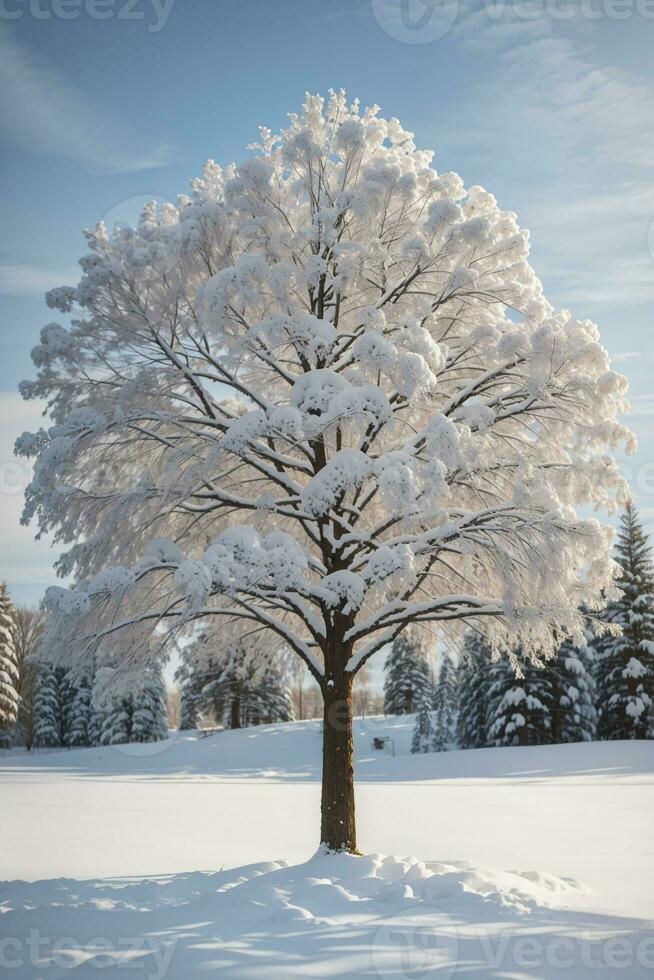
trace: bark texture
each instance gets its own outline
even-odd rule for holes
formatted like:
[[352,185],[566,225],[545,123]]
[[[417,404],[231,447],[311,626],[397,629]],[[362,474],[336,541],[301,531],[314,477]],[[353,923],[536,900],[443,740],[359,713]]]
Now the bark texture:
[[353,675],[342,671],[327,677],[324,689],[322,796],[321,811],[321,843],[331,850],[357,853],[356,838],[353,763],[353,735],[352,730],[353,704],[352,697]]

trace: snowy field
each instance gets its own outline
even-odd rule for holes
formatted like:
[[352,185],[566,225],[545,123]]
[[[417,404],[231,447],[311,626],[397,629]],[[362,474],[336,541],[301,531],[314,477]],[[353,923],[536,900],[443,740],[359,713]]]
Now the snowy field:
[[[1,875],[10,880],[0,884],[0,975],[19,978],[165,977],[180,980],[196,976],[277,980],[284,977],[507,978],[654,977],[654,849],[651,816],[654,809],[654,744],[623,742],[407,755],[412,719],[371,719],[356,722],[359,845],[365,857],[315,855],[319,800],[320,724],[305,722],[214,734],[204,739],[184,734],[155,745],[7,754],[0,756],[0,805]],[[396,757],[371,750],[373,736],[391,735]]]

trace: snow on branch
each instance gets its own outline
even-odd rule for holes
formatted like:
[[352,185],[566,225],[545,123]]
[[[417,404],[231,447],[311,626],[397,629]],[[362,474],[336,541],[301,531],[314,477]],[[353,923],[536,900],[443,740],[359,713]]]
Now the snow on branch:
[[52,616],[115,638],[118,624],[162,634],[208,615],[242,617],[272,630],[322,678],[325,656],[338,656],[354,670],[409,622],[486,620],[501,640],[519,637],[527,656],[543,654],[548,634],[571,635],[581,627],[569,607],[584,603],[596,609],[610,595],[615,568],[609,557],[610,531],[576,513],[581,505],[612,510],[626,499],[627,488],[610,453],[635,441],[618,417],[626,408],[626,380],[612,370],[595,324],[551,307],[528,260],[528,236],[486,190],[434,169],[430,152],[416,148],[411,133],[339,93],[307,97],[301,111],[245,163],[224,170],[211,161],[175,206],[148,206],[137,228],[91,230],[80,282],[48,293],[50,308],[75,315],[71,328],[49,322],[33,352],[37,378],[21,385],[23,396],[48,400],[49,425],[19,438],[17,451],[36,460],[23,515],[64,549],[58,571],[78,582],[74,590],[49,594]]

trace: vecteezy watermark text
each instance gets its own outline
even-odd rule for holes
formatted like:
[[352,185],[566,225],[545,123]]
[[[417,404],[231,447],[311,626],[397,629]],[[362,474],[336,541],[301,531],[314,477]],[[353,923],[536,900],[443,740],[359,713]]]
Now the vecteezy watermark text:
[[[533,21],[544,17],[563,22],[579,17],[589,21],[605,19],[620,21],[639,16],[646,20],[654,20],[654,0],[481,0],[474,9],[475,13],[485,13],[488,27],[499,24],[505,19],[512,23]],[[458,24],[460,12],[466,16],[466,10],[460,10],[460,0],[371,0],[373,15],[384,32],[393,39],[405,44],[429,44],[444,37]]]
[[74,970],[82,963],[100,971],[107,969],[126,971],[136,969],[143,980],[164,980],[176,948],[176,940],[164,943],[157,942],[151,937],[119,937],[115,939],[100,936],[81,942],[73,937],[52,938],[44,935],[37,929],[31,929],[26,938],[6,937],[0,940],[0,973],[11,977],[11,971],[28,965],[35,968],[53,967],[59,970]]
[[147,22],[147,31],[155,34],[165,28],[176,0],[0,0],[0,19],[17,20],[26,16],[39,20],[74,20],[83,15],[101,21],[113,18],[123,21]]

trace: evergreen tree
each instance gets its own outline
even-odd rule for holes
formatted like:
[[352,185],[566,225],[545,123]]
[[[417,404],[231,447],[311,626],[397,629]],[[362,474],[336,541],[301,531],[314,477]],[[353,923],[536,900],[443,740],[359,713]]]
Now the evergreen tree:
[[180,694],[180,705],[179,730],[197,729],[199,722],[201,709],[200,700],[200,693],[203,685],[198,683],[198,670],[195,664],[187,662],[183,652],[181,662],[175,673],[175,679],[179,686]]
[[434,731],[432,717],[430,707],[430,699],[428,695],[423,695],[416,714],[411,746],[411,753],[415,754],[420,753],[424,753],[432,751],[434,742]]
[[111,682],[106,682],[94,698],[95,719],[91,722],[91,731],[97,728],[99,744],[116,745],[134,742],[152,742],[167,738],[167,714],[166,695],[161,666],[157,664],[148,664],[139,676],[132,678],[128,689],[123,685],[116,691],[112,693]]
[[444,751],[453,740],[455,732],[456,705],[455,672],[453,664],[448,655],[444,654],[442,663],[439,670],[438,679],[434,694],[433,709],[434,709],[433,740],[432,746],[435,751]]
[[430,703],[433,696],[434,683],[432,670],[427,661],[425,647],[412,628],[405,628],[395,639],[385,662],[384,701],[384,714],[399,715],[413,713],[420,709],[424,701]]
[[12,606],[4,583],[0,583],[0,747],[9,747],[13,742],[13,728],[18,717],[19,701],[19,675],[14,633],[14,618]]
[[[74,672],[59,664],[54,665],[46,660],[39,660],[34,684],[33,715],[34,745],[41,747],[54,747],[86,743],[73,743],[69,741],[72,729],[79,726],[75,718],[78,702],[78,680]],[[83,712],[82,703],[86,695],[82,695],[79,707]]]
[[259,706],[252,719],[256,722],[268,724],[293,721],[295,717],[290,689],[283,673],[275,668],[271,668],[263,676],[255,686],[256,696]]
[[33,744],[38,747],[57,747],[62,745],[61,732],[61,706],[59,694],[59,684],[55,669],[50,663],[44,661],[39,663],[36,679],[33,707]]
[[513,663],[506,655],[491,664],[489,675],[488,700],[489,709],[488,716],[489,725],[488,732],[489,743],[496,746],[511,745],[533,745],[548,744],[553,741],[552,722],[553,697],[551,684],[546,670],[515,659],[523,676],[517,676]]
[[218,634],[215,628],[202,632],[182,653],[182,662],[176,676],[181,689],[182,725],[194,728],[202,715],[210,717],[229,728],[236,728],[249,725],[293,720],[294,712],[285,670],[278,651],[271,651],[269,639],[262,634],[254,636],[243,636],[241,631],[224,629]]
[[161,740],[167,737],[167,715],[165,687],[160,664],[156,664],[147,668],[137,693],[132,698],[134,706],[132,716],[131,740],[137,742],[149,742]]
[[201,693],[202,703],[211,708],[217,720],[222,722],[227,728],[236,729],[254,723],[253,719],[258,719],[262,707],[257,686],[254,682],[249,667],[246,650],[238,646],[218,659]]
[[103,698],[100,716],[100,744],[107,745],[125,744],[132,741],[132,736],[134,705],[131,696],[115,696]]
[[623,593],[619,599],[610,603],[603,615],[604,622],[621,627],[621,635],[604,634],[597,639],[598,733],[602,739],[636,739],[650,737],[650,714],[654,698],[654,577],[651,560],[651,548],[638,517],[634,504],[630,502],[622,516],[615,556],[622,572],[616,583]]
[[491,660],[491,649],[485,639],[475,632],[470,632],[465,635],[457,672],[457,700],[458,704],[457,723],[457,740],[460,747],[465,749],[483,747],[488,744],[488,688],[490,680]]
[[592,672],[593,654],[590,644],[591,635],[588,631],[586,644],[578,648],[569,643],[563,644],[555,660],[547,664],[546,672],[552,688],[552,740],[556,743],[583,741],[592,741],[595,736],[597,716],[595,705],[596,690]]
[[67,745],[71,747],[88,746],[92,744],[94,734],[92,724],[93,707],[92,702],[92,685],[87,676],[82,676],[75,684],[68,712],[66,739]]

